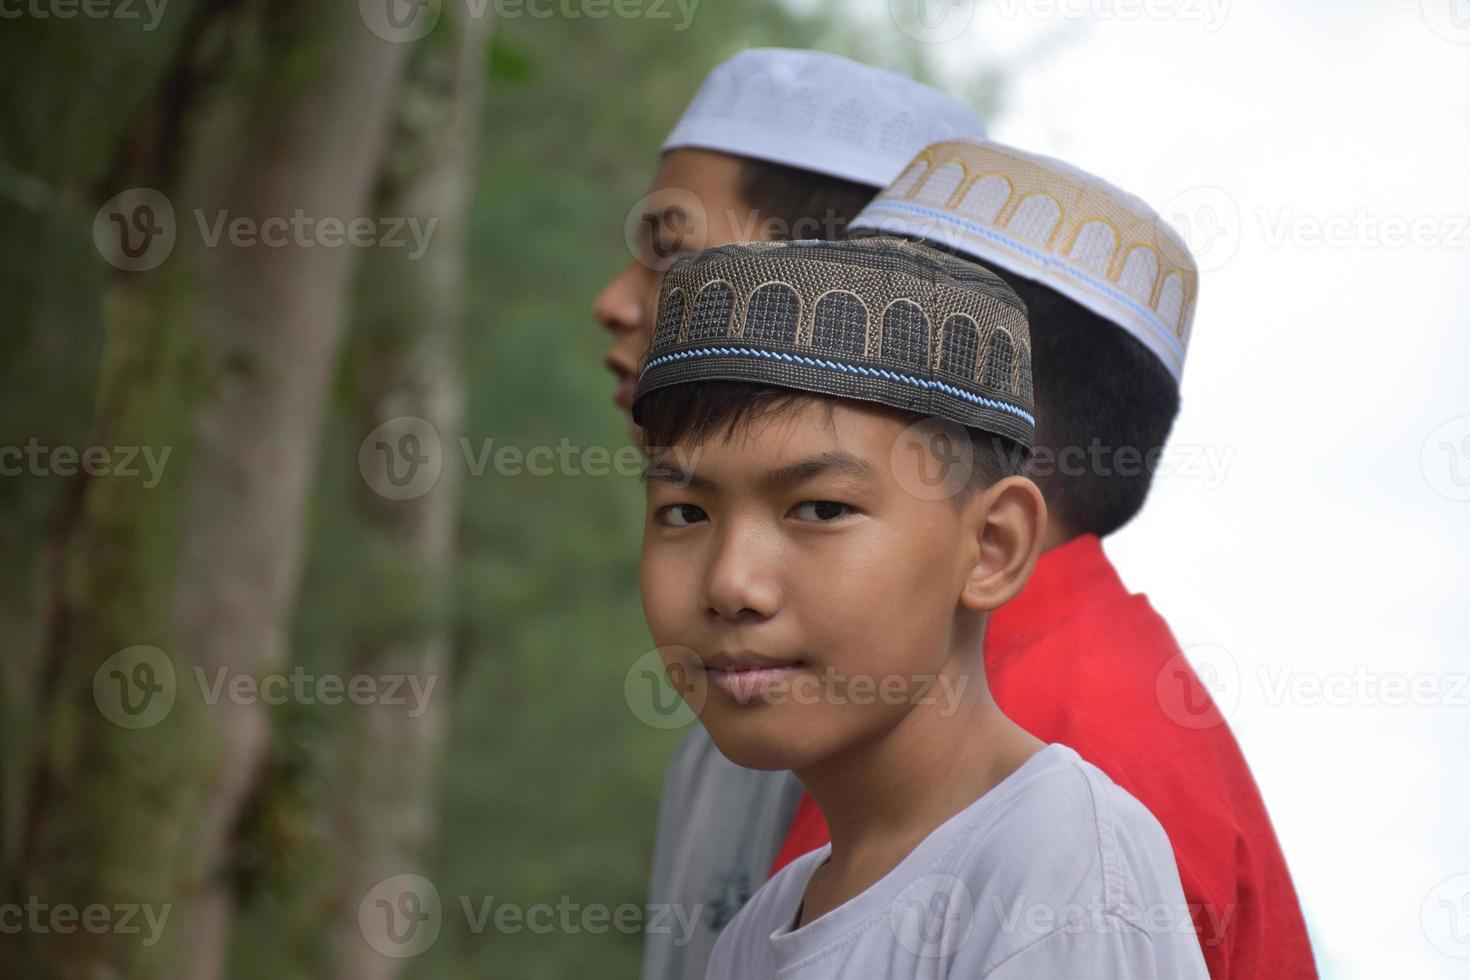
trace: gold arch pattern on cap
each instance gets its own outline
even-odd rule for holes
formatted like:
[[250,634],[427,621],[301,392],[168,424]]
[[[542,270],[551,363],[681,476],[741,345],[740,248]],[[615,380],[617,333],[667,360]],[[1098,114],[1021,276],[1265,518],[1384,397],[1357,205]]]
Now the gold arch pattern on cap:
[[[953,141],[933,144],[918,155],[893,184],[876,198],[873,208],[881,214],[883,202],[902,201],[941,211],[958,219],[991,228],[1039,252],[1038,267],[1046,260],[1046,275],[1032,275],[1042,281],[1076,272],[1091,274],[1132,301],[1146,306],[1154,319],[1171,334],[1181,360],[1187,344],[1198,287],[1198,269],[1183,240],[1144,203],[1069,165],[987,141]],[[1054,202],[1058,219],[1048,231],[1038,202],[1044,198]],[[1102,256],[1103,230],[1111,233],[1111,245]],[[1080,277],[1075,277],[1079,289],[1089,288]],[[1025,231],[1045,230],[1044,237]],[[989,257],[982,252],[976,256],[983,262]],[[1152,265],[1142,256],[1152,254]]]

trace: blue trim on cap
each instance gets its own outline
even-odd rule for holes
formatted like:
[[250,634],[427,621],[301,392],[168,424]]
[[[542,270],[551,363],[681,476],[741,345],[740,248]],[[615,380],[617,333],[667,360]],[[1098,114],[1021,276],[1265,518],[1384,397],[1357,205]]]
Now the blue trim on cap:
[[781,352],[741,347],[707,347],[668,353],[650,360],[640,373],[640,381],[648,370],[665,363],[701,356],[742,355],[792,362],[867,376],[875,376],[925,389],[936,389],[976,404],[1008,413],[1034,426],[1034,417],[1018,407],[973,393],[946,383],[880,369]]
[[[1182,361],[1185,355],[1185,349],[1177,337],[1162,324],[1151,310],[1104,280],[1099,279],[1069,263],[1059,260],[1051,254],[1026,245],[993,229],[927,206],[892,200],[876,200],[871,206],[871,210],[889,209],[914,212],[917,216],[935,219],[955,225],[964,230],[1030,256],[1048,268],[1059,269],[1086,282],[1133,311],[1167,340]],[[854,218],[853,228],[868,227],[880,231],[886,230],[880,225],[866,223]]]

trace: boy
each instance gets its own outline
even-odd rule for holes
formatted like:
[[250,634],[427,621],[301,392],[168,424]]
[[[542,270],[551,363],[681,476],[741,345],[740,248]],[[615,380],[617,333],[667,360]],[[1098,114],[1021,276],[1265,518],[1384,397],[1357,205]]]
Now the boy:
[[627,412],[641,359],[647,347],[662,273],[678,255],[729,242],[779,238],[836,238],[877,191],[891,182],[917,151],[937,140],[985,136],[984,123],[971,109],[940,92],[895,72],[879,69],[824,52],[783,49],[747,49],[713,69],[662,146],[660,164],[636,220],[635,256],[598,295],[593,314],[614,339],[603,361],[615,378],[614,402]]
[[[1313,958],[1294,888],[1263,803],[1238,745],[1164,623],[1141,596],[1128,594],[1098,541],[1131,519],[1142,506],[1153,474],[1146,460],[1163,445],[1178,409],[1178,386],[1193,313],[1198,273],[1181,239],[1144,203],[1067,164],[988,141],[957,141],[930,146],[851,224],[855,234],[880,232],[922,238],[994,269],[1027,303],[1035,361],[1038,457],[1030,468],[1049,505],[1047,547],[1025,592],[993,617],[984,654],[996,702],[1024,729],[1045,740],[1069,744],[1150,809],[1168,832],[1212,978],[1315,978]],[[776,867],[826,842],[826,830],[814,801],[804,799]]]
[[[628,412],[638,370],[652,334],[653,315],[664,270],[680,254],[734,241],[778,237],[837,237],[878,190],[892,181],[918,150],[938,139],[984,135],[984,125],[972,110],[936,90],[901,75],[822,52],[758,48],[740,52],[712,71],[662,147],[660,166],[637,217],[636,255],[600,293],[593,312],[613,339],[603,361],[615,377],[614,403]],[[692,938],[677,944],[669,933],[650,931],[645,938],[644,980],[701,978],[717,935],[763,880],[789,828],[802,788],[790,773],[756,771],[736,766],[721,756],[702,727],[694,726],[677,746],[666,775],[657,827],[648,901],[692,910],[699,924]]]
[[988,615],[1020,592],[1041,550],[1047,513],[1036,485],[1013,470],[1033,442],[1025,308],[1011,290],[983,268],[908,241],[870,240],[729,245],[675,264],[663,285],[657,328],[632,406],[651,446],[668,446],[650,462],[641,583],[649,628],[679,686],[724,754],[743,767],[793,769],[832,821],[832,844],[795,862],[764,886],[719,938],[708,977],[1098,977],[1198,980],[1206,975],[1166,836],[1144,808],[1066,746],[1045,744],[1002,715],[987,690],[981,654]]

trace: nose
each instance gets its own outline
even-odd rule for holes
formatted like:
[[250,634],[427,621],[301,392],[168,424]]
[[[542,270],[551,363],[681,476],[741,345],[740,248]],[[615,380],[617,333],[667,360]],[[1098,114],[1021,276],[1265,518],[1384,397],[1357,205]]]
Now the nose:
[[782,592],[776,571],[780,561],[778,549],[767,537],[731,523],[722,530],[706,578],[706,590],[709,616],[732,623],[769,618],[781,607]]
[[641,292],[635,281],[637,277],[636,263],[630,263],[604,287],[594,303],[593,313],[600,326],[616,336],[620,336],[641,331],[646,313]]

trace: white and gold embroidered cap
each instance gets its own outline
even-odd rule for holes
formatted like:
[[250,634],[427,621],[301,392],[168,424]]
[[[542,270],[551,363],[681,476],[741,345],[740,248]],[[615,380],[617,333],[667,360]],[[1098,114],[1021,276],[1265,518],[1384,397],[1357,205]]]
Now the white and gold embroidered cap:
[[742,51],[713,69],[661,148],[665,151],[687,147],[707,149],[774,162],[877,187],[888,185],[921,148],[941,140],[983,138],[986,130],[980,116],[962,103],[901,73],[872,67],[829,53],[804,50],[763,48]]
[[1145,203],[1101,179],[1060,161],[985,140],[964,140],[930,145],[852,221],[849,231],[898,235],[945,245],[986,265],[1040,282],[1126,330],[1160,358],[1177,382],[1181,376],[1198,293],[1198,268],[1181,236]]

